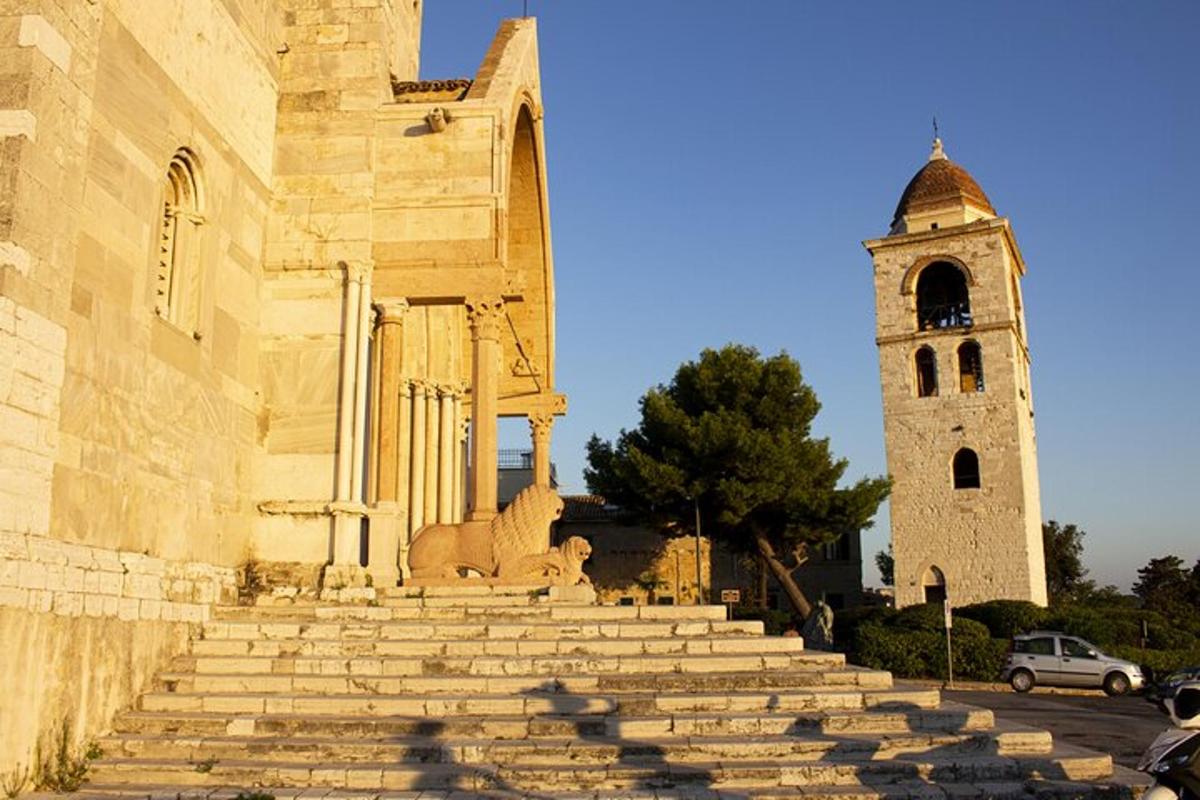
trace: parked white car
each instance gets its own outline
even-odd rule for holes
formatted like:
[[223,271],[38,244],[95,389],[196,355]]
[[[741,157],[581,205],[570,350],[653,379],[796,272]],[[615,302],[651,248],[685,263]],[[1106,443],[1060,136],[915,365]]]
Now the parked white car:
[[1139,666],[1131,662],[1106,655],[1097,647],[1082,639],[1055,631],[1035,631],[1013,637],[1003,677],[1018,692],[1027,692],[1037,685],[1103,689],[1108,695],[1122,695],[1144,688],[1145,679]]

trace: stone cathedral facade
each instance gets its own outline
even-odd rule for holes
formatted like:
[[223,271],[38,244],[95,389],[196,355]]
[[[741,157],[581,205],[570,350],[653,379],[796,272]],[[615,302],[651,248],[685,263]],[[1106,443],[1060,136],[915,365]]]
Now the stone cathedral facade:
[[897,607],[948,598],[956,606],[1000,598],[1026,600],[1043,605],[1047,602],[1028,342],[1019,282],[1027,270],[1008,219],[998,216],[984,192],[965,170],[947,158],[938,139],[928,163],[913,177],[900,199],[888,236],[864,242],[873,259],[887,459],[894,486],[890,501]]
[[0,765],[27,761],[37,739],[65,720],[79,736],[96,731],[186,642],[188,624],[202,620],[213,602],[235,598],[238,568],[300,585],[393,585],[403,576],[411,534],[428,523],[485,522],[496,515],[496,420],[500,415],[529,418],[537,484],[548,485],[550,428],[567,403],[554,384],[554,299],[536,26],[532,19],[504,21],[472,80],[418,81],[421,0],[13,0],[0,6],[0,512]]

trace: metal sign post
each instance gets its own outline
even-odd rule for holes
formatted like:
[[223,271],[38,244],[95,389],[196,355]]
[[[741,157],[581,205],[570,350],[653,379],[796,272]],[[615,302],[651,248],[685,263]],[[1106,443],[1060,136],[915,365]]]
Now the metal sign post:
[[721,602],[725,604],[727,608],[727,620],[732,620],[732,609],[733,605],[740,602],[740,589],[722,589],[720,594]]
[[952,611],[949,597],[943,600],[944,610],[944,624],[946,637],[948,676],[948,688],[954,689],[952,642],[951,632],[952,628]]

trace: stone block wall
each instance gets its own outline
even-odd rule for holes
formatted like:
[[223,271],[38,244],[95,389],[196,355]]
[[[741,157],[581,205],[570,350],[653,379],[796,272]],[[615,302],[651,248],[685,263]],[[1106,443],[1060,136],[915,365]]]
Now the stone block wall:
[[[0,554],[0,720],[0,775],[29,762],[36,743],[68,721],[77,740],[96,734],[185,640],[188,625],[203,618],[209,603],[233,593],[233,566],[246,558],[257,425],[258,325],[262,249],[270,187],[281,13],[275,0],[93,0],[15,0],[0,5]],[[196,153],[204,198],[195,258],[200,270],[197,329],[182,331],[155,314],[155,281],[167,165],[181,146]]]
[[[987,220],[956,227],[895,237],[873,250],[878,312],[878,335],[888,463],[894,485],[891,497],[891,519],[896,575],[896,599],[899,606],[923,602],[923,576],[933,566],[944,574],[952,603],[958,606],[1002,597],[1046,603],[1040,528],[1041,517],[1027,345],[1017,286],[1022,267],[1006,220]],[[947,258],[964,265],[970,274],[969,288],[972,322],[970,327],[916,332],[915,274],[926,264]],[[960,391],[957,350],[966,341],[978,342],[982,352],[985,392]],[[977,452],[983,484],[977,489],[954,489],[951,459],[963,446]],[[938,395],[918,398],[914,357],[919,347],[931,346],[937,358]]]

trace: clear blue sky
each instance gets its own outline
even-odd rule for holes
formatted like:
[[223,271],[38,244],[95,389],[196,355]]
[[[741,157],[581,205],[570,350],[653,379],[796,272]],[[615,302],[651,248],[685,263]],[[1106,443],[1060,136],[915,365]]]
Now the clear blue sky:
[[[1200,553],[1194,513],[1200,467],[1200,362],[1195,322],[1200,294],[1200,154],[1200,2],[822,3],[787,0],[528,0],[539,23],[558,318],[557,387],[570,395],[570,414],[556,426],[553,451],[564,493],[583,492],[584,443],[593,431],[608,439],[637,422],[637,398],[702,349],[734,341],[795,356],[824,404],[817,428],[850,463],[848,477],[885,472],[870,260],[859,242],[885,233],[898,196],[928,154],[931,116],[938,116],[949,156],[972,172],[1001,214],[1010,217],[1030,270],[1023,284],[1030,338],[1044,516],[1086,528],[1086,560],[1095,578],[1127,588],[1149,558],[1173,552],[1193,563]],[[521,0],[428,0],[421,77],[473,76],[501,17],[521,14]],[[868,556],[887,544],[886,508],[863,541]],[[523,425],[507,424],[504,445],[528,446]]]

